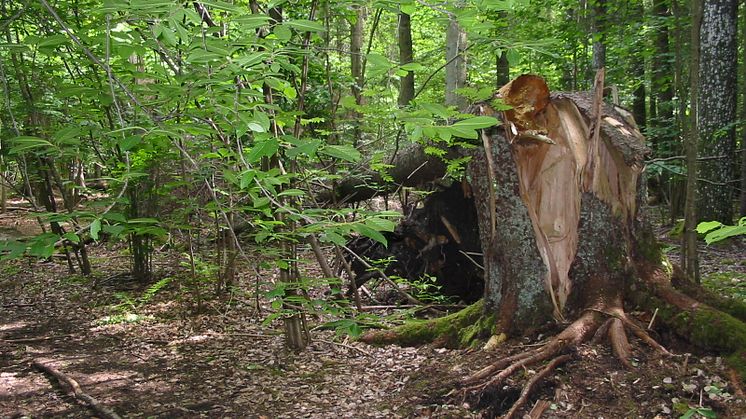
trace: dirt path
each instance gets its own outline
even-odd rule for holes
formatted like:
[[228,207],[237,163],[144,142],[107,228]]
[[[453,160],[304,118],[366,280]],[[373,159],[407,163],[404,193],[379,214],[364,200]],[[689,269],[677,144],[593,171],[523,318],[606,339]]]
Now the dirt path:
[[[67,280],[61,264],[37,263],[30,267],[17,267],[18,273],[2,278],[0,328],[0,417],[91,417],[91,411],[63,392],[52,378],[29,367],[32,359],[42,359],[77,381],[85,392],[121,415],[129,417],[328,417],[334,411],[341,417],[392,417],[400,406],[388,405],[387,400],[402,389],[413,371],[448,355],[445,351],[426,348],[375,348],[356,343],[332,343],[332,332],[314,332],[316,340],[306,352],[297,355],[285,352],[282,337],[275,331],[261,326],[250,308],[250,302],[236,304],[226,313],[215,313],[182,319],[182,309],[174,303],[154,302],[137,313],[146,319],[138,322],[108,324],[104,321],[113,290],[106,288],[92,290],[84,283]],[[32,267],[32,273],[20,271]]]

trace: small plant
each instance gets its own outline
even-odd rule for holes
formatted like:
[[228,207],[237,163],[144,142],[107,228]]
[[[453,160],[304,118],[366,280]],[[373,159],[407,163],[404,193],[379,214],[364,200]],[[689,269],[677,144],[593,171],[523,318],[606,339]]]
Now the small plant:
[[679,419],[688,419],[697,417],[712,418],[716,418],[717,416],[713,410],[709,408],[699,406],[701,407],[690,407]]
[[111,307],[114,314],[104,317],[96,322],[100,324],[136,323],[154,318],[151,316],[147,316],[137,313],[147,304],[148,304],[157,293],[168,285],[172,279],[171,277],[165,277],[151,285],[143,292],[141,296],[134,298],[128,293],[124,292],[116,292],[113,296],[120,301]]

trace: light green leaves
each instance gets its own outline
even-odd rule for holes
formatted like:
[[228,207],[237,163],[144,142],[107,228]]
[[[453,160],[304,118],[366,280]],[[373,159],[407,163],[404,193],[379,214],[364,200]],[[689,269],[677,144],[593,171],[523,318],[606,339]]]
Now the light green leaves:
[[268,138],[262,141],[258,141],[257,143],[250,151],[246,156],[246,160],[250,163],[254,163],[260,160],[265,157],[270,157],[276,154],[279,148],[279,141],[275,138]]
[[727,239],[727,238],[742,235],[746,235],[746,217],[742,217],[736,226],[725,225],[717,221],[702,222],[698,224],[696,231],[700,234],[705,234],[705,241],[708,245],[714,243]]
[[358,150],[351,146],[347,145],[326,145],[319,151],[323,154],[353,163],[359,161],[361,158],[361,154]]
[[20,154],[26,152],[35,151],[40,152],[47,151],[51,151],[57,148],[52,143],[42,138],[31,136],[19,136],[10,140],[11,143],[11,147],[9,151],[10,154]]
[[490,127],[499,124],[499,122],[496,118],[487,116],[479,116],[471,118],[465,120],[459,121],[450,126],[451,131],[454,136],[470,139],[474,139],[478,138],[477,130]]

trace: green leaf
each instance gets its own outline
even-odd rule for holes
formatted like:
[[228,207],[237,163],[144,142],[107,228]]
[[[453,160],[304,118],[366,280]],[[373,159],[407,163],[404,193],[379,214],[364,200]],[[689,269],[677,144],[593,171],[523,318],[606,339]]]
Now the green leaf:
[[296,157],[302,154],[311,157],[313,157],[323,141],[316,139],[312,139],[310,140],[302,140],[290,141],[294,146],[286,151],[286,156],[291,159]]
[[365,220],[365,225],[369,226],[379,231],[385,231],[390,232],[394,231],[395,227],[396,227],[396,223],[390,220],[382,218],[375,217]]
[[246,189],[253,181],[255,177],[256,173],[256,171],[252,169],[249,169],[241,173],[239,187],[242,189]]
[[265,52],[254,52],[238,58],[234,60],[235,63],[242,67],[246,68],[251,67],[264,62],[268,57],[269,59],[269,54]]
[[56,148],[53,144],[46,140],[38,137],[30,136],[20,136],[14,138],[10,140],[12,145],[9,151],[10,154],[16,154],[31,150],[43,148]]
[[142,137],[139,135],[135,135],[131,136],[127,136],[118,142],[120,147],[121,151],[128,151],[132,149],[136,146],[142,141]]
[[469,129],[474,130],[486,128],[497,125],[500,123],[498,119],[493,117],[487,116],[479,116],[471,118],[465,120],[459,121],[453,124],[452,127],[456,127],[460,129]]
[[508,62],[511,67],[517,66],[521,62],[521,58],[520,54],[516,49],[512,48],[508,49],[506,55]]
[[425,68],[422,64],[413,62],[412,63],[408,63],[400,66],[401,69],[409,72],[410,71],[419,71],[425,69]]
[[696,229],[697,233],[702,234],[704,234],[714,229],[724,226],[721,222],[715,221],[708,221],[706,222],[701,222],[697,225]]
[[714,243],[727,239],[727,238],[742,235],[746,235],[746,226],[724,226],[720,228],[710,232],[705,236],[705,240],[708,245]]
[[25,252],[27,247],[25,243],[14,240],[0,240],[0,260],[16,259],[22,256]]
[[270,138],[257,143],[246,156],[247,161],[251,164],[260,160],[264,157],[268,157],[272,156],[276,154],[279,148],[279,143],[277,139],[274,138]]
[[301,196],[305,195],[305,192],[299,189],[288,189],[283,191],[278,194],[278,197],[289,196]]
[[387,246],[387,241],[385,237],[378,231],[363,224],[353,224],[352,227],[353,230],[386,246]]
[[325,28],[323,25],[316,22],[304,19],[298,19],[285,22],[288,26],[293,28],[299,31],[306,32],[324,32]]
[[236,5],[229,3],[217,0],[201,0],[201,3],[209,8],[226,11],[240,13],[244,10],[242,8]]
[[99,233],[101,230],[101,221],[100,219],[96,219],[91,223],[90,228],[90,233],[91,237],[95,240],[99,240]]
[[252,30],[258,28],[267,24],[272,19],[268,16],[263,14],[250,14],[252,15],[241,16],[233,21],[237,23],[245,30]]
[[63,238],[68,240],[71,242],[76,244],[80,242],[80,237],[76,234],[71,232],[67,232],[69,233],[66,233],[62,236]]
[[44,258],[48,258],[52,256],[54,252],[54,244],[47,243],[43,241],[35,241],[31,246],[29,250],[29,255]]
[[327,231],[327,232],[321,235],[319,240],[326,243],[330,242],[342,246],[346,245],[347,240],[341,235],[335,232],[331,231]]
[[321,149],[320,152],[326,155],[350,162],[355,162],[360,160],[361,156],[360,152],[352,146],[346,145],[327,145]]

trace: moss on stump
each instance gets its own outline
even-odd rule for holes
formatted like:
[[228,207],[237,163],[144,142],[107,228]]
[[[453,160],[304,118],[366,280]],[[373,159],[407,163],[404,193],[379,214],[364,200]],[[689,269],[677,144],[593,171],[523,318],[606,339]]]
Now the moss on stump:
[[457,312],[442,317],[426,320],[411,320],[402,325],[386,330],[368,332],[359,339],[367,343],[376,345],[395,344],[403,346],[414,346],[431,343],[441,347],[456,348],[474,347],[494,333],[495,315],[488,315],[484,313],[484,300],[479,301]]

